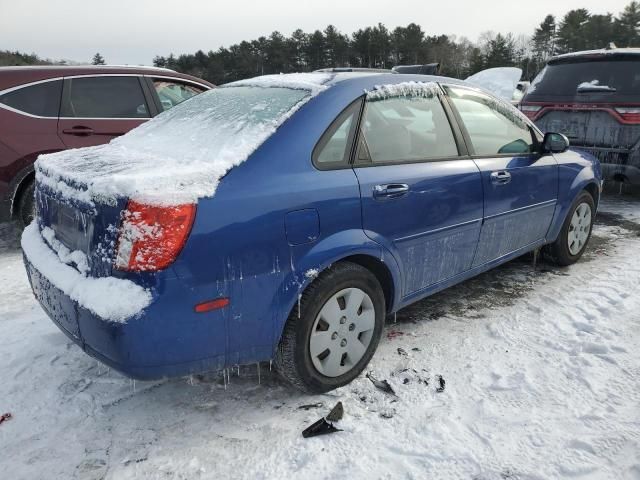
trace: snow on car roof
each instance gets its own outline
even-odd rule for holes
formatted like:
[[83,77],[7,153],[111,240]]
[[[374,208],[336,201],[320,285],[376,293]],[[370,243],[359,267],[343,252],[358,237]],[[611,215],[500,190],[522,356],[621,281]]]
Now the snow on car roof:
[[276,87],[307,90],[316,94],[328,87],[327,83],[335,76],[331,74],[320,72],[314,72],[312,73],[296,73],[282,74],[266,75],[238,81],[224,85],[224,87],[243,86],[272,87]]
[[437,83],[433,82],[422,82],[410,81],[408,82],[404,82],[392,84],[376,85],[371,91],[366,91],[367,97],[370,100],[378,100],[393,97],[403,96],[420,97],[426,97],[430,98],[437,94],[441,90]]

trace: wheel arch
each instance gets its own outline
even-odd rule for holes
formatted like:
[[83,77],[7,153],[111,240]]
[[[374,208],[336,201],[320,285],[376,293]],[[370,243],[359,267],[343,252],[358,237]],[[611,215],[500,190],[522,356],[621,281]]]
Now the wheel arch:
[[598,208],[600,187],[597,179],[593,174],[589,174],[588,169],[584,169],[574,180],[570,187],[566,191],[565,198],[557,204],[556,210],[547,237],[547,242],[551,243],[556,240],[560,232],[568,214],[575,200],[581,192],[585,191],[592,196],[596,209]]
[[[356,232],[342,232],[338,234],[343,240],[348,237],[351,241],[346,246],[338,251],[334,249],[326,249],[320,245],[309,251],[295,263],[295,269],[283,281],[281,292],[285,295],[281,298],[279,318],[274,326],[274,349],[279,344],[287,319],[297,306],[300,296],[315,279],[319,275],[338,262],[353,262],[369,270],[380,282],[385,298],[387,314],[392,313],[400,302],[401,286],[401,273],[395,257],[384,247],[365,236],[363,230]],[[336,244],[332,242],[326,246]]]

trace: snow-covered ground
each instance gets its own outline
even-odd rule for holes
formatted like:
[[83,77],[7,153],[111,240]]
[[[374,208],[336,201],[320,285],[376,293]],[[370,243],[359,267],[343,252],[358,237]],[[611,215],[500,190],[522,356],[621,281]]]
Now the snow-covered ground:
[[[23,269],[17,233],[13,225],[0,225],[0,413],[11,412],[14,417],[0,425],[0,478],[13,479],[166,479],[295,478],[536,479],[640,479],[640,199],[612,196],[606,200],[588,252],[579,264],[562,270],[543,263],[535,268],[527,256],[419,303],[399,313],[395,324],[391,321],[370,369],[379,379],[387,379],[397,393],[397,399],[377,389],[363,376],[348,386],[326,395],[304,396],[286,385],[263,364],[260,384],[256,366],[241,368],[225,391],[221,374],[148,383],[135,383],[107,369],[80,351],[50,322],[33,299]],[[339,399],[344,404],[345,418],[336,424],[343,432],[303,440],[301,430],[328,412]],[[435,375],[442,375],[446,383],[445,392],[437,393]],[[306,410],[298,407],[316,402],[323,406]]]

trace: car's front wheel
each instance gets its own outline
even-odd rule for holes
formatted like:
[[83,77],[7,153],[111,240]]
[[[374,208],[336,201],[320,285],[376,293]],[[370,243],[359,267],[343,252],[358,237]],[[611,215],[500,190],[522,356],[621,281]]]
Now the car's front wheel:
[[548,251],[554,262],[561,266],[567,266],[573,264],[581,257],[585,250],[590,238],[595,214],[595,205],[593,197],[590,193],[583,191],[574,202],[564,223],[560,233],[556,241],[548,247]]
[[303,293],[299,305],[294,308],[287,320],[275,359],[275,364],[279,373],[296,386],[310,393],[322,393],[347,384],[357,377],[366,366],[375,352],[383,329],[385,316],[385,298],[381,287],[375,276],[362,266],[349,262],[341,262],[322,273]]

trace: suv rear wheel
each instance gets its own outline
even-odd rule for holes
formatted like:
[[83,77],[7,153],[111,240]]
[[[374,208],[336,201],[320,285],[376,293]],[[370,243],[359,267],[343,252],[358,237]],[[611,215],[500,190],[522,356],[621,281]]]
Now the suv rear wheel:
[[322,393],[347,384],[357,377],[370,361],[379,343],[385,321],[385,298],[381,287],[375,276],[361,265],[342,261],[324,272],[303,292],[299,305],[293,309],[287,321],[275,359],[276,368],[286,379],[299,388],[310,393]]

